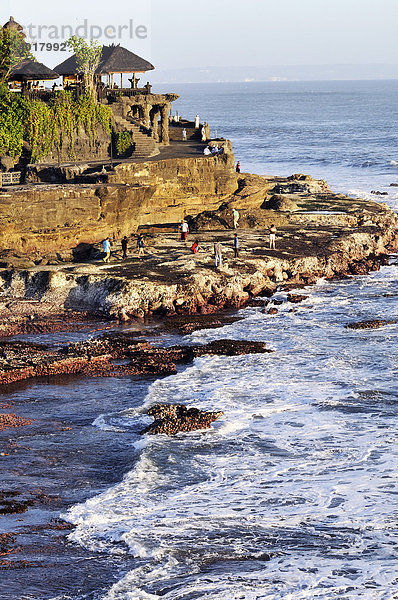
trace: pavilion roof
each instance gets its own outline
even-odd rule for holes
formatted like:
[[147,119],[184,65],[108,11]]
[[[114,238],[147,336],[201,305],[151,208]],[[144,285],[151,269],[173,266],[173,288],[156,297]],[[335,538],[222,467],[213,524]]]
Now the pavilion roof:
[[36,61],[27,59],[23,61],[16,66],[12,68],[9,77],[10,80],[26,81],[27,80],[49,80],[56,79],[60,76],[58,73],[52,70],[43,64]]
[[13,16],[10,16],[10,18],[8,22],[3,25],[3,28],[6,29],[18,32],[20,36],[24,38],[26,37],[24,33],[23,32],[23,28],[20,24],[16,22]]
[[[152,64],[142,58],[119,45],[111,45],[109,46],[103,46],[98,67],[95,72],[98,75],[104,75],[112,73],[123,73],[146,72],[155,68]],[[73,55],[54,68],[60,75],[70,75],[78,73],[76,59],[76,55]]]

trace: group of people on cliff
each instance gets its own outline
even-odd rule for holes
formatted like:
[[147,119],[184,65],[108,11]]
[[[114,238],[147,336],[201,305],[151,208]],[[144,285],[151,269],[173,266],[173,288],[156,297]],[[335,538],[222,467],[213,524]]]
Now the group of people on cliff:
[[[111,252],[112,242],[109,236],[102,241],[103,247],[103,251],[104,255],[102,261],[109,264],[111,257]],[[141,258],[144,254],[144,250],[145,246],[144,237],[142,234],[138,234],[137,239],[137,243],[138,257]],[[128,247],[129,241],[126,235],[121,240],[122,255],[122,259],[128,259]]]
[[[223,257],[223,247],[219,238],[214,243],[214,253],[215,267],[222,267]],[[109,236],[102,241],[103,249],[103,262],[110,263],[111,255],[112,242]],[[188,222],[183,218],[179,226],[180,238],[181,242],[187,242],[189,230]],[[138,234],[136,242],[138,258],[142,258],[145,253],[145,242],[143,234]],[[275,244],[277,229],[273,223],[269,228],[269,249],[275,249]],[[129,240],[126,235],[121,239],[122,259],[128,259],[128,252]],[[239,258],[240,245],[240,241],[237,233],[235,233],[232,242],[234,254],[234,258]],[[234,231],[238,228],[240,215],[238,210],[235,207],[232,211],[233,227]],[[190,250],[194,254],[205,250],[200,244],[197,238],[192,244]]]
[[[220,240],[218,238],[214,244],[214,250],[215,268],[222,266],[223,247]],[[275,249],[275,245],[277,229],[274,224],[271,224],[269,228],[269,249]],[[188,223],[183,219],[180,224],[181,240],[182,241],[186,242],[189,231]],[[237,232],[235,233],[233,239],[234,258],[239,258],[240,243]],[[240,215],[237,209],[235,207],[232,212],[233,222],[233,229],[237,230],[239,221]],[[191,251],[194,255],[203,249],[200,245],[198,240],[195,240],[191,247]]]

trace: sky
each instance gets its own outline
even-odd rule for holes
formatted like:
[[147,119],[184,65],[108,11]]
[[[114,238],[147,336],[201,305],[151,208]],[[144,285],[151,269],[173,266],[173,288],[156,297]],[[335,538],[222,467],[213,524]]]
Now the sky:
[[159,69],[197,68],[210,66],[221,67],[269,66],[275,65],[370,64],[398,64],[398,45],[396,39],[398,12],[398,0],[199,0],[116,0],[113,4],[106,0],[69,0],[61,4],[55,0],[2,0],[2,24],[11,16],[27,28],[31,24],[29,41],[40,45],[33,50],[38,59],[52,68],[67,58],[68,54],[56,45],[64,41],[70,28],[83,27],[79,33],[84,35],[86,23],[88,37],[91,30],[101,43],[119,43],[152,62]]

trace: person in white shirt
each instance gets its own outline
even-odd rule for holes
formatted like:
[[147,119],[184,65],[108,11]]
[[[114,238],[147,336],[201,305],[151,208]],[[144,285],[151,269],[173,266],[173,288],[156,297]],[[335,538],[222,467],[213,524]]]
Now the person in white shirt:
[[181,223],[180,227],[181,235],[181,241],[186,241],[187,239],[187,235],[189,231],[188,223],[184,220],[182,220]]

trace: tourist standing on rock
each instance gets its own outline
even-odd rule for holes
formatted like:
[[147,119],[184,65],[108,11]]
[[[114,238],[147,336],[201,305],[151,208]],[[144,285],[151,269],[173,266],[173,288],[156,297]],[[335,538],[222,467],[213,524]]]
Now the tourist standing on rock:
[[271,249],[275,249],[275,242],[277,229],[273,223],[270,227],[269,232],[269,248]]
[[239,256],[239,242],[238,235],[236,234],[234,234],[233,244],[234,250],[234,258],[238,258]]
[[138,256],[139,258],[143,256],[144,254],[144,246],[145,248],[144,237],[140,234],[139,233],[137,240]]
[[187,235],[189,231],[188,223],[183,219],[181,222],[180,228],[181,234],[181,241],[186,241],[187,239]]
[[237,229],[240,215],[239,214],[238,210],[234,208],[232,212],[233,218],[233,228],[236,229]]
[[215,267],[217,268],[221,266],[222,266],[222,245],[218,239],[214,245]]
[[196,115],[195,118],[194,123],[195,121],[195,129],[199,129],[200,127],[200,119],[199,115]]
[[239,160],[236,165],[236,173],[240,173],[241,171],[241,166]]
[[184,128],[182,132],[182,139],[183,141],[187,141],[187,130]]
[[206,130],[204,126],[202,126],[201,133],[202,138],[202,142],[206,142],[207,141]]
[[103,256],[103,261],[106,263],[110,262],[111,246],[110,241],[108,236],[103,242],[103,250],[105,254],[104,258]]
[[127,236],[124,236],[121,242],[122,250],[123,254],[122,258],[124,259],[128,258],[127,257],[128,239]]

